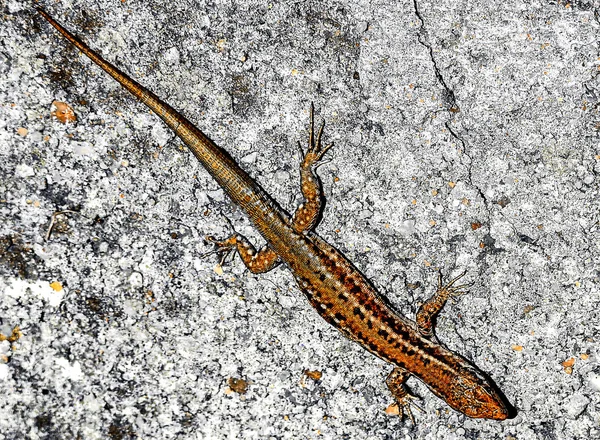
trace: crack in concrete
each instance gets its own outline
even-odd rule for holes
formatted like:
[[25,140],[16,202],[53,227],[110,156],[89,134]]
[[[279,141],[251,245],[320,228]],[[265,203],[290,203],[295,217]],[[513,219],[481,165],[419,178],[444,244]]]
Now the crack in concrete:
[[[415,14],[421,23],[417,38],[420,44],[428,50],[430,59],[433,65],[434,73],[438,82],[444,88],[444,100],[447,105],[446,109],[451,115],[459,111],[459,108],[454,91],[448,86],[434,56],[433,48],[432,44],[428,41],[425,35],[427,32],[425,26],[425,21],[420,12],[417,0],[413,0],[413,5]],[[451,127],[450,121],[446,121],[444,125],[452,137],[461,144],[463,153],[468,159],[467,170],[467,183],[475,189],[484,202],[484,207],[488,215],[488,220],[491,216],[490,207],[490,202],[487,198],[482,189],[477,186],[473,181],[472,176],[473,159],[468,152],[466,141]],[[487,223],[488,233],[489,231],[489,220]]]
[[[480,198],[483,200],[483,207],[485,211],[485,217],[482,222],[486,230],[484,242],[488,236],[490,240],[494,240],[491,234],[491,225],[492,217],[491,204],[482,189],[473,182],[473,159],[468,151],[466,141],[456,131],[452,126],[450,122],[454,113],[460,112],[460,108],[457,104],[456,96],[453,90],[448,86],[435,58],[432,44],[428,41],[426,28],[424,19],[420,12],[417,0],[413,0],[413,5],[415,14],[421,23],[417,36],[419,43],[428,50],[429,56],[432,63],[435,76],[438,82],[443,87],[443,93],[442,100],[445,106],[445,111],[449,113],[451,117],[443,123],[451,137],[461,144],[463,155],[467,158],[466,169],[466,181],[469,186],[475,189]],[[495,252],[495,248],[492,243],[491,249],[486,245],[484,251],[480,255],[479,273],[484,273],[489,269],[489,265],[485,260],[485,256]]]
[[417,36],[419,43],[427,49],[434,68],[434,73],[438,81],[444,89],[444,99],[449,105],[448,111],[457,111],[458,107],[456,103],[456,98],[454,92],[447,84],[437,64],[433,51],[433,47],[424,36],[426,32],[425,26],[425,22],[419,10],[417,0],[413,0],[413,3],[415,14],[421,23],[420,29]]

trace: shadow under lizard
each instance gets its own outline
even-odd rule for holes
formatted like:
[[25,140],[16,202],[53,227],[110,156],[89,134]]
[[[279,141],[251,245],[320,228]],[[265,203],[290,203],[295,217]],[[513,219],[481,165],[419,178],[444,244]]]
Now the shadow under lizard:
[[264,273],[281,263],[287,265],[310,303],[324,319],[347,337],[394,366],[386,381],[399,409],[400,417],[405,412],[414,421],[410,408],[412,397],[404,385],[409,376],[416,376],[435,394],[456,410],[470,417],[502,420],[512,415],[510,405],[490,378],[465,359],[439,344],[433,334],[434,321],[449,298],[462,293],[465,286],[453,286],[459,277],[444,285],[439,277],[438,288],[434,295],[420,307],[414,323],[395,312],[386,304],[369,281],[338,251],[313,232],[321,213],[323,194],[321,184],[316,171],[324,155],[332,145],[323,146],[321,141],[324,123],[315,135],[313,105],[310,111],[310,132],[307,151],[302,151],[303,159],[300,166],[301,188],[305,201],[291,217],[279,207],[267,193],[222,149],[215,144],[181,114],[106,60],[50,17],[44,10],[38,8],[39,13],[76,47],[160,117],[189,148],[205,168],[231,198],[246,214],[268,244],[258,252],[247,239],[237,233],[223,241],[213,240],[221,252],[236,250],[251,273]]

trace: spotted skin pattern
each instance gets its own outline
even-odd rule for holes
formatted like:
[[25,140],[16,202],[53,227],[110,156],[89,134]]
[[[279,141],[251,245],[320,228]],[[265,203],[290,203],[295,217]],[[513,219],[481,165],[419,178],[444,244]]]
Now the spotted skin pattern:
[[182,140],[229,196],[246,214],[268,244],[258,252],[240,233],[215,244],[225,251],[236,250],[249,270],[255,273],[267,272],[281,262],[289,268],[309,302],[326,321],[370,352],[395,366],[387,380],[387,384],[399,407],[401,414],[405,411],[412,420],[409,404],[412,398],[405,388],[405,382],[411,375],[421,380],[438,396],[454,409],[474,418],[505,419],[509,416],[508,404],[492,382],[479,370],[464,358],[448,350],[433,339],[434,320],[449,297],[460,293],[463,286],[453,287],[454,280],[445,286],[440,285],[436,294],[420,308],[416,324],[396,313],[385,303],[370,282],[338,251],[314,233],[322,208],[322,189],[316,170],[330,146],[322,147],[323,124],[314,137],[314,112],[311,105],[309,143],[300,167],[302,193],[305,200],[292,217],[280,209],[264,189],[239,167],[235,161],[182,115],[102,57],[65,29],[42,10],[37,10],[69,41],[161,118]]
[[[315,170],[322,164],[323,155],[334,145],[322,146],[321,139],[324,127],[324,122],[321,126],[315,140],[314,133],[314,107],[311,103],[310,114],[310,130],[308,148],[305,154],[299,143],[300,154],[303,158],[300,166],[301,188],[305,200],[297,209],[292,218],[292,226],[297,233],[302,233],[306,231],[312,231],[316,225],[321,214],[323,196],[322,184]],[[221,251],[226,253],[235,249],[248,269],[254,274],[265,273],[277,266],[281,261],[278,255],[267,245],[257,252],[254,246],[242,234],[236,233],[226,240],[217,241],[208,236],[209,241],[213,241]]]

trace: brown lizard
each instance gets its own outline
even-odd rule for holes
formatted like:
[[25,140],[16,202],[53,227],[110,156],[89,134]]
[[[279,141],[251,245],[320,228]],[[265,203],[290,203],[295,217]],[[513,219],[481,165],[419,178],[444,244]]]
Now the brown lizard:
[[463,293],[464,286],[453,286],[463,274],[443,286],[440,274],[436,293],[420,307],[415,323],[394,312],[383,300],[370,282],[337,250],[314,233],[321,211],[323,198],[322,185],[315,171],[332,145],[322,145],[323,123],[315,135],[313,105],[310,110],[310,131],[307,149],[300,166],[301,188],[305,201],[291,217],[279,207],[261,186],[256,182],[222,149],[178,112],[106,60],[55,21],[43,10],[38,8],[39,13],[82,52],[161,118],[191,150],[204,167],[238,206],[243,210],[268,244],[258,251],[246,238],[237,233],[223,241],[213,240],[222,252],[236,250],[251,273],[264,273],[281,263],[288,266],[302,291],[321,316],[348,338],[357,342],[367,350],[395,366],[387,379],[387,384],[398,405],[400,417],[405,411],[414,422],[410,409],[410,402],[414,397],[406,390],[405,383],[410,376],[415,376],[427,385],[430,390],[454,409],[474,418],[505,419],[509,416],[509,404],[491,380],[470,362],[439,344],[433,335],[434,322],[449,297]]

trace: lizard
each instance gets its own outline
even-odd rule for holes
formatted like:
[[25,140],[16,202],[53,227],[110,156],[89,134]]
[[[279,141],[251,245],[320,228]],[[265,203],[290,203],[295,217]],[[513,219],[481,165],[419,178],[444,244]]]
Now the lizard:
[[37,11],[72,44],[163,120],[172,131],[181,139],[234,203],[242,209],[267,244],[258,251],[243,235],[236,233],[224,240],[210,239],[222,253],[236,252],[252,274],[264,273],[284,263],[291,271],[300,289],[319,314],[342,334],[393,366],[386,382],[402,419],[405,413],[414,422],[411,407],[415,398],[404,384],[411,377],[416,377],[451,407],[469,417],[503,420],[510,416],[510,405],[491,379],[473,364],[439,343],[433,332],[436,319],[449,298],[462,294],[468,285],[454,285],[465,273],[445,284],[439,271],[437,292],[420,306],[414,322],[394,311],[377,291],[374,286],[344,255],[314,232],[322,211],[324,197],[322,184],[316,171],[333,144],[323,145],[322,138],[325,122],[315,133],[314,106],[311,102],[308,146],[305,151],[298,142],[302,156],[300,171],[301,190],[304,200],[292,216],[285,212],[264,189],[241,168],[229,154],[172,107],[86,45],[81,39],[68,31],[40,7]]

